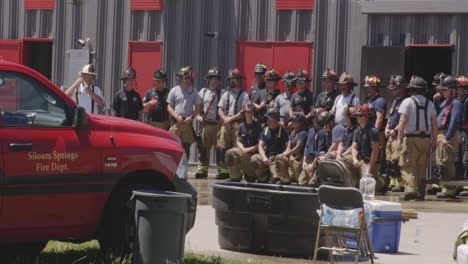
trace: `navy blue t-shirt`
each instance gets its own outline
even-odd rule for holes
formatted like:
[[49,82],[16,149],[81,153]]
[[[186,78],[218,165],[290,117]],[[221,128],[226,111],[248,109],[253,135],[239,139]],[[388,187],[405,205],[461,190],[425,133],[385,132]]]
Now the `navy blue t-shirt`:
[[315,155],[319,155],[322,152],[327,152],[330,147],[332,143],[332,140],[331,133],[330,133],[324,129],[322,129],[318,131],[316,135],[316,142]]
[[366,102],[370,107],[374,113],[374,115],[370,118],[369,123],[373,126],[375,126],[376,120],[376,113],[379,112],[383,111],[384,117],[387,107],[386,101],[383,97],[379,96],[375,96],[371,98]]
[[343,141],[343,139],[345,132],[345,127],[339,124],[338,124],[333,128],[332,133],[332,143],[341,142]]
[[250,124],[248,124],[244,120],[239,126],[237,132],[237,137],[242,137],[242,143],[245,148],[251,147],[257,145],[259,141],[260,135],[260,134],[262,130],[261,126],[256,122],[255,121]]
[[358,154],[363,158],[370,159],[372,151],[372,144],[379,142],[379,133],[375,127],[369,124],[364,128],[360,128],[362,127],[357,128],[354,134],[354,138],[353,142],[356,142],[358,146]]
[[[296,131],[292,131],[289,137],[291,144],[291,149],[295,148],[298,142],[304,142],[304,144],[307,140],[307,131],[303,130],[300,130],[297,134],[297,138],[296,135]],[[299,153],[302,153],[304,149],[305,145],[303,148],[299,150]]]
[[273,155],[277,155],[285,151],[287,141],[288,142],[289,139],[287,130],[279,126],[279,127],[273,129],[268,127],[265,127],[262,132],[260,138],[260,140],[264,142],[266,154],[270,156]]
[[129,92],[121,90],[115,94],[113,101],[113,110],[118,114],[116,116],[130,119],[137,120],[139,116],[138,113],[143,110],[142,100],[139,94],[133,90]]
[[312,159],[315,155],[314,152],[315,142],[315,138],[316,132],[315,128],[312,128],[308,131],[306,144],[304,148],[304,156],[311,157]]
[[390,109],[388,123],[389,121],[389,127],[390,129],[394,129],[398,124],[400,115],[399,116],[398,112],[400,105],[402,102],[406,97],[403,97],[403,96],[399,98],[395,98],[393,101]]
[[305,115],[309,114],[311,105],[313,105],[313,94],[308,90],[303,91],[305,92],[297,92],[292,95],[291,100],[291,107],[294,108],[294,111],[298,112],[302,111]]
[[344,147],[343,151],[346,151],[352,145],[354,138],[354,134],[356,130],[356,128],[348,127],[346,127],[342,142]]

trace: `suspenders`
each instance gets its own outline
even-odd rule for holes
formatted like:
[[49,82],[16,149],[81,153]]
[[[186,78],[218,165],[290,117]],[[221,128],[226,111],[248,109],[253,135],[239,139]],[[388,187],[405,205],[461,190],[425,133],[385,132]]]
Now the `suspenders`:
[[[91,114],[94,114],[94,105],[95,105],[94,101],[90,96],[91,104]],[[76,100],[76,102],[79,106],[79,94],[77,90],[75,94]],[[95,92],[95,88],[94,85],[91,85],[91,88],[93,93]]]
[[427,115],[427,112],[429,100],[427,98],[425,104],[424,106],[423,106],[419,104],[414,96],[409,97],[412,99],[415,104],[417,108],[416,113],[416,130],[419,131],[419,120],[420,120],[419,116],[420,110],[424,110],[425,122],[425,131],[427,131],[429,127]]

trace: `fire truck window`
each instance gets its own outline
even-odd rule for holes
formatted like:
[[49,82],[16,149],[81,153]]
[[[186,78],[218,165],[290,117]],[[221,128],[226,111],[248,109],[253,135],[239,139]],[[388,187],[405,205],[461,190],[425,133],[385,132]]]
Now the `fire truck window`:
[[0,71],[0,109],[2,117],[2,126],[29,126],[54,127],[69,126],[70,123],[67,117],[66,106],[64,102],[56,95],[39,82],[28,76],[20,73],[8,71]]

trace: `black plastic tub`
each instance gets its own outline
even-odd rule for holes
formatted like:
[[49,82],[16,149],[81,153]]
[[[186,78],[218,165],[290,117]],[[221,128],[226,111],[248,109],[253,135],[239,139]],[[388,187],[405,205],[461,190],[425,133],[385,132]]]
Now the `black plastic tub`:
[[313,256],[319,218],[317,212],[319,205],[317,190],[315,188],[248,183],[214,183],[213,188],[213,195],[212,204],[215,209],[219,243],[220,247],[227,250],[274,255],[304,257],[309,258]]

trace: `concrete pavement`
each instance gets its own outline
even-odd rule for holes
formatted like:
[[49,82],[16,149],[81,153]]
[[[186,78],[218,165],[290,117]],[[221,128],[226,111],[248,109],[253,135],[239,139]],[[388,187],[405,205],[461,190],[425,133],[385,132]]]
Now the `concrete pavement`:
[[[394,264],[409,263],[428,263],[432,264],[453,263],[452,257],[455,239],[463,223],[468,217],[468,204],[466,200],[450,201],[440,201],[431,196],[424,202],[405,202],[402,207],[414,209],[418,212],[418,219],[412,220],[402,225],[399,254],[376,254],[376,263]],[[186,251],[208,255],[219,256],[229,259],[246,260],[256,263],[280,264],[285,263],[293,264],[300,263],[311,263],[310,260],[275,257],[235,252],[219,249],[217,227],[215,223],[214,209],[210,206],[211,196],[210,184],[217,181],[212,179],[208,180],[198,180],[190,179],[200,192],[200,199],[195,226],[186,237]],[[380,196],[376,199],[397,200],[397,196]],[[351,258],[345,258],[344,262],[350,262]],[[361,263],[367,263],[363,259]]]

